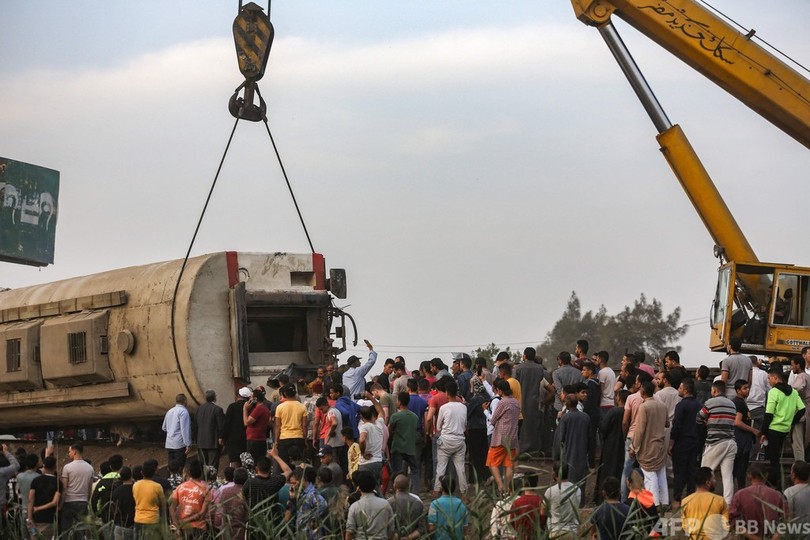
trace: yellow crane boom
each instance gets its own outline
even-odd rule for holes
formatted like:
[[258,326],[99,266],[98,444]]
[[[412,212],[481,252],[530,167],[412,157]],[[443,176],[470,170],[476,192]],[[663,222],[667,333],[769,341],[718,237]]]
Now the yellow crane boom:
[[744,351],[777,355],[796,353],[810,346],[810,269],[786,264],[761,263],[680,127],[671,123],[611,21],[612,16],[616,15],[701,73],[805,146],[810,149],[810,81],[753,41],[754,31],[743,34],[692,0],[571,0],[578,20],[598,29],[658,131],[657,139],[662,152],[716,244],[716,253],[721,259],[715,298],[712,304],[710,349],[724,351],[732,335],[741,338]]
[[571,0],[577,18],[582,22],[598,28],[608,24],[614,14],[702,74],[805,146],[810,148],[810,81],[753,40],[754,31],[744,34],[707,9],[692,0]]

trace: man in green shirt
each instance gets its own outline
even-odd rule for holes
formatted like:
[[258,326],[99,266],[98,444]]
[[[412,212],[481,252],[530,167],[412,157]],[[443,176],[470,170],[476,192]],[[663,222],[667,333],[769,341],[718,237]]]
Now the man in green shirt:
[[388,424],[391,440],[391,456],[392,476],[406,473],[405,466],[410,470],[412,488],[415,493],[419,493],[419,465],[416,456],[415,436],[419,419],[408,407],[410,400],[409,392],[401,392],[397,394],[398,411],[391,416]]
[[768,379],[772,388],[768,391],[761,441],[765,442],[767,438],[766,459],[771,465],[768,481],[776,490],[781,490],[783,485],[783,477],[780,460],[785,439],[792,426],[800,421],[804,415],[805,406],[798,392],[784,381],[784,373],[781,365],[776,365],[769,370]]

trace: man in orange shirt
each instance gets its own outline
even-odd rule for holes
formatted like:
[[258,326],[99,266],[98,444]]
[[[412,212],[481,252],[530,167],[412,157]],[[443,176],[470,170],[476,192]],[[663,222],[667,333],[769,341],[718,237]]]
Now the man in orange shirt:
[[190,479],[178,486],[172,493],[169,500],[171,521],[185,539],[197,538],[205,533],[206,527],[206,519],[211,501],[210,489],[202,479],[203,470],[200,461],[194,460],[187,465],[187,471]]
[[287,463],[291,462],[289,456],[290,448],[298,446],[303,456],[305,444],[305,435],[307,431],[308,416],[306,406],[298,400],[295,385],[289,383],[280,389],[282,400],[275,410],[274,435],[275,445],[282,460]]

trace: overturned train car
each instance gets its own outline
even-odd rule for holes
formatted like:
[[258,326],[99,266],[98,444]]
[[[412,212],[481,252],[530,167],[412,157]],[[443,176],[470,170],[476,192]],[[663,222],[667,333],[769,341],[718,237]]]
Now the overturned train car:
[[332,269],[327,277],[324,258],[318,254],[220,252],[188,259],[184,268],[181,260],[121,269],[45,284],[0,292],[0,362],[0,417],[0,431],[28,428],[60,429],[64,427],[159,421],[180,392],[187,395],[192,409],[204,401],[204,390],[214,388],[224,405],[232,399],[235,387],[246,383],[263,384],[267,376],[290,364],[317,365],[345,350],[345,320],[347,315],[333,305],[333,296],[345,298],[345,271]]

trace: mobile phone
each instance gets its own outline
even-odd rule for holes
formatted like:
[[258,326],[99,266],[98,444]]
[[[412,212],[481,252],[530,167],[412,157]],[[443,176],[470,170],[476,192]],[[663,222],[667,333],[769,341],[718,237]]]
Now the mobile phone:
[[46,442],[46,449],[47,447],[49,449],[53,447],[53,441],[50,439],[49,438]]

